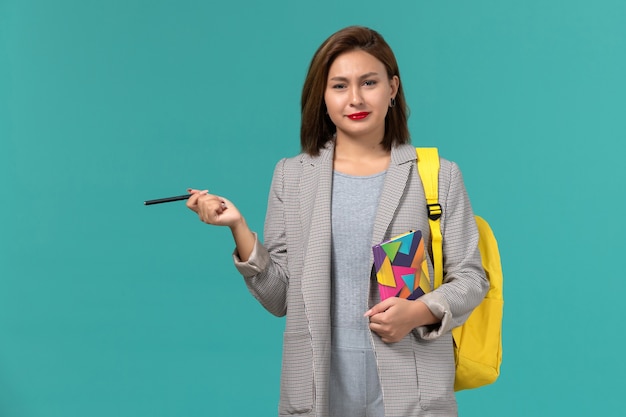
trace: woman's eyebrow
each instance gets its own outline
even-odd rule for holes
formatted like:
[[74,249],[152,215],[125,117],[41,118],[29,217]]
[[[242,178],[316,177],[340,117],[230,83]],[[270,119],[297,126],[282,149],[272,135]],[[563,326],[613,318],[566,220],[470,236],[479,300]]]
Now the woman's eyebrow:
[[[370,72],[360,76],[359,79],[363,79],[380,75],[376,72]],[[346,82],[349,81],[348,78],[341,76],[336,76],[329,79],[332,81],[342,81]]]

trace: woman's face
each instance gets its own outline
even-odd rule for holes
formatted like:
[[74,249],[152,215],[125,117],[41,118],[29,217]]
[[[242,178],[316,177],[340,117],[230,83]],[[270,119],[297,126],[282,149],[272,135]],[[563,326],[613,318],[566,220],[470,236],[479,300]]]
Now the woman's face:
[[345,137],[352,139],[382,141],[384,134],[385,119],[390,103],[391,98],[395,98],[399,85],[399,80],[397,76],[389,79],[384,65],[376,58],[363,50],[356,50],[340,54],[330,66],[324,98],[329,117],[337,128],[337,139]]

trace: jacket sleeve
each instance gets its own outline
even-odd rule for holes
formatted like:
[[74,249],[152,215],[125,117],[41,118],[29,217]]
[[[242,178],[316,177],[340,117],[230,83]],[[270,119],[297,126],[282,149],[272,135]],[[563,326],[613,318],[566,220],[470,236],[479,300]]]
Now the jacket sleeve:
[[[443,241],[443,267],[444,271],[443,284],[438,288],[420,298],[441,321],[438,326],[424,326],[416,329],[419,336],[424,339],[434,339],[455,327],[462,325],[474,309],[484,298],[489,288],[489,284],[482,266],[480,253],[478,247],[478,231],[469,199],[463,181],[461,173],[456,164],[449,162],[441,165],[444,171],[440,175],[439,200],[443,210],[441,221]],[[441,180],[448,177],[448,181]]]
[[283,193],[284,189],[284,168],[285,160],[283,159],[276,166],[269,194],[264,233],[265,244],[260,243],[257,234],[255,246],[247,262],[242,262],[235,251],[233,255],[235,266],[242,275],[250,292],[269,312],[277,316],[285,316],[287,305],[286,301],[288,285],[287,266],[287,248],[284,215]]

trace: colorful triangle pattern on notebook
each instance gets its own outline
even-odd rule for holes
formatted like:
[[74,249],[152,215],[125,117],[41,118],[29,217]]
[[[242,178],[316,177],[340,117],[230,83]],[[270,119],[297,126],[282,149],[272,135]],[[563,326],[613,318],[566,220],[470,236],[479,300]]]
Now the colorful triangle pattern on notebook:
[[392,238],[373,247],[374,262],[381,301],[387,298],[396,296],[413,300],[430,291],[430,286],[423,239],[421,231],[411,231]]

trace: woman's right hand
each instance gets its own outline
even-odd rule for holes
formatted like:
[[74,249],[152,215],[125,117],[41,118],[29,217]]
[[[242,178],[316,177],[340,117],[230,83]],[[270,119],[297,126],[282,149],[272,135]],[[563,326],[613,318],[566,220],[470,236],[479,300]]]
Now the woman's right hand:
[[236,250],[241,261],[247,261],[251,255],[255,245],[256,237],[248,227],[242,215],[233,203],[222,197],[209,194],[207,190],[201,190],[189,189],[187,190],[191,195],[186,204],[188,208],[197,213],[201,221],[213,225],[226,226],[230,227],[236,246]]
[[187,191],[192,194],[186,202],[187,207],[198,214],[200,220],[207,224],[223,226],[234,227],[243,221],[242,216],[233,203],[222,197],[210,194],[205,190],[188,189]]

